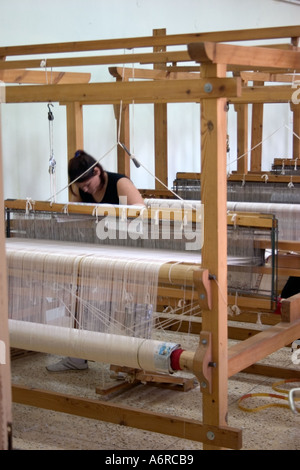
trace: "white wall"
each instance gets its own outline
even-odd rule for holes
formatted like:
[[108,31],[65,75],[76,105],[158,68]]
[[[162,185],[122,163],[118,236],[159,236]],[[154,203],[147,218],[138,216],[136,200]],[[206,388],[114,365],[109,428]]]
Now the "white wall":
[[[0,46],[141,36],[149,36],[155,28],[166,28],[169,34],[292,25],[299,23],[300,7],[274,0],[148,0],[53,0],[44,3],[40,0],[1,0],[0,31]],[[48,171],[49,149],[47,104],[24,104],[18,105],[2,104],[2,121],[4,168],[4,188],[5,198],[30,198],[44,201],[50,197],[50,184]],[[177,171],[200,171],[199,120],[199,107],[194,104],[168,105],[169,143],[169,186],[171,186]],[[116,143],[116,126],[112,106],[84,107],[84,131],[85,149],[98,159]],[[135,105],[132,110],[132,151],[153,174],[153,114],[151,105]],[[66,163],[67,157],[65,108],[56,103],[53,108],[54,118],[54,154],[57,162],[56,185],[58,192],[67,185]],[[291,135],[283,128],[263,145],[264,169],[268,170],[274,157],[291,157]],[[266,106],[264,138],[284,125],[291,125],[291,116],[287,105]],[[132,179],[138,187],[154,187],[153,178],[142,167],[138,170],[132,167]],[[235,112],[229,111],[230,161],[236,160],[235,127]],[[116,170],[116,151],[101,160],[107,170]],[[95,68],[93,80],[112,81],[106,67],[100,70]],[[56,199],[63,202],[67,200],[67,191],[62,191]],[[234,163],[229,168],[234,170]]]

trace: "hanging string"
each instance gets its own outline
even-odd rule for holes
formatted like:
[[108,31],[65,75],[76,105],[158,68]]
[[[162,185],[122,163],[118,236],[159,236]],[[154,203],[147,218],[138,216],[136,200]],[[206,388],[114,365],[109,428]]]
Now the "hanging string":
[[123,148],[132,160],[134,163],[136,167],[140,167],[140,166],[150,175],[157,181],[166,189],[172,193],[176,198],[182,201],[184,201],[184,199],[182,198],[176,193],[171,189],[164,183],[144,165],[142,164],[140,160],[139,160],[127,149],[125,145],[119,142],[118,144]]
[[47,106],[48,106],[48,111],[49,133],[49,144],[50,150],[49,165],[49,169],[48,169],[50,177],[50,190],[51,198],[52,202],[56,202],[56,162],[54,156],[54,148],[53,131],[54,125],[53,127],[54,116],[50,108],[53,105],[50,101]]
[[[121,126],[122,118],[123,104],[123,100],[120,101],[119,116],[119,120],[117,136],[117,140],[119,143],[120,139]],[[124,82],[125,70],[125,64],[123,64],[122,71],[122,82]],[[125,55],[125,50],[124,53]]]
[[[122,117],[122,111],[123,103],[121,99],[120,106],[119,125],[118,127],[117,142],[112,148],[96,161],[95,165],[93,165],[81,175],[63,188],[59,191],[52,194],[54,198],[62,192],[69,188],[73,184],[87,172],[108,155],[115,147],[119,145],[125,150],[132,160],[136,167],[142,166],[145,171],[149,174],[165,188],[173,194],[175,198],[183,201],[184,199],[177,194],[164,183],[154,174],[148,169],[126,148],[124,144],[120,142],[120,133]],[[236,160],[227,163],[227,167],[236,162],[242,158],[256,148],[261,145],[275,134],[284,127],[288,128],[291,131],[287,125],[284,124],[281,126],[260,142],[258,143],[249,150],[243,154],[239,156]],[[48,81],[47,74],[46,59],[42,60],[40,66],[45,68],[46,74],[46,78]],[[124,79],[124,75],[125,65],[123,64],[122,80]],[[292,131],[295,136],[299,139],[300,137],[293,131]],[[52,199],[53,198],[49,198],[48,201]],[[229,150],[228,146],[226,150]]]
[[252,153],[250,152],[263,144],[263,143],[269,139],[280,130],[285,127],[288,127],[284,124],[281,126],[265,138],[255,145],[249,150],[247,151],[243,154],[239,156],[239,157],[228,164],[226,165],[228,166],[234,163],[239,161],[242,158],[250,153]]
[[[184,200],[179,195],[172,190],[168,188],[168,186],[164,183],[154,174],[141,163],[130,150],[126,147],[124,143],[120,142],[120,134],[122,122],[122,106],[123,104],[121,99],[120,106],[120,111],[119,118],[118,131],[117,133],[118,137],[117,141],[117,145],[120,145],[125,151],[131,159],[136,167],[139,168],[141,165],[145,171],[146,171],[157,181],[166,189],[170,191],[177,199]],[[124,76],[125,64],[123,64],[122,76],[122,80],[124,80]],[[132,116],[134,122],[134,102],[133,100]],[[135,78],[134,75],[134,63],[133,66],[133,79]],[[133,146],[134,144],[134,129],[133,132]]]
[[226,165],[228,166],[231,165],[231,164],[236,162],[242,158],[250,153],[251,153],[251,151],[263,144],[265,141],[269,139],[275,134],[283,128],[285,128],[289,130],[296,138],[300,139],[300,136],[296,133],[295,133],[293,129],[291,129],[288,125],[284,124],[281,126],[269,135],[254,146],[249,150],[243,154],[241,155],[235,160]]
[[[134,153],[135,135],[135,102],[133,99],[131,110],[132,108],[132,119],[133,123],[132,130],[132,145],[133,153]],[[132,63],[132,68],[133,74],[132,76],[134,82],[135,80],[135,65],[136,64]],[[134,52],[134,48],[132,52],[133,54]]]
[[293,129],[292,129],[287,125],[286,126],[286,123],[284,127],[288,129],[299,141],[300,137]]
[[[94,247],[84,249],[80,246],[61,245],[61,242],[53,242],[41,241],[32,243],[20,240],[10,240],[7,249],[7,258],[12,274],[9,287],[10,305],[10,318],[14,317],[16,311],[19,320],[58,324],[53,321],[68,322],[65,326],[107,333],[119,333],[131,336],[149,337],[152,329],[152,316],[156,308],[158,272],[165,259],[154,260],[152,254],[137,260],[129,251],[107,250],[107,247]],[[30,318],[34,311],[34,321]],[[52,299],[49,305],[47,299]],[[24,316],[20,319],[20,312]]]
[[[66,190],[73,184],[92,169],[95,166],[99,163],[107,156],[116,148],[118,144],[116,143],[106,152],[97,160],[96,160],[94,164],[92,165],[84,172],[61,189],[55,193],[56,198],[60,193],[61,193]],[[53,198],[50,198],[46,200],[49,201]]]
[[[110,153],[119,145],[123,148],[131,159],[137,168],[141,167],[151,176],[157,181],[166,189],[172,193],[175,197],[177,199],[184,201],[184,199],[171,189],[152,172],[143,164],[136,157],[129,149],[127,149],[124,143],[120,142],[120,133],[122,121],[122,111],[123,103],[121,100],[120,105],[119,122],[117,136],[117,143],[109,150],[105,153],[89,168],[81,175],[79,176],[59,191],[55,193],[55,197],[67,189],[98,163],[106,157]],[[274,131],[246,152],[238,157],[236,160],[227,163],[227,167],[236,162],[269,139],[284,127],[294,134],[299,140],[300,138],[298,135],[285,124],[284,124]],[[122,80],[124,77],[124,70],[125,66],[123,64]]]
[[[54,146],[53,131],[54,125],[53,127],[54,116],[50,108],[53,105],[50,101],[47,106],[48,107],[49,141],[50,154],[49,159],[49,167],[48,169],[50,177],[50,195],[51,195],[49,200],[52,202],[56,202],[56,162],[54,156]],[[40,63],[40,67],[44,67],[45,71],[46,84],[49,85],[48,74],[47,63],[47,59],[43,59]],[[52,68],[51,66],[50,84],[52,84]]]

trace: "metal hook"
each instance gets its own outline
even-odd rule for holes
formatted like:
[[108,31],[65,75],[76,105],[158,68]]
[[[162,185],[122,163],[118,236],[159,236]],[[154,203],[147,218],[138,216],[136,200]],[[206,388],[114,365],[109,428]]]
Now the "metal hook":
[[48,105],[47,103],[48,109],[48,119],[49,121],[53,121],[54,120],[54,116],[50,108],[50,106],[54,107],[55,106],[51,103],[49,103]]

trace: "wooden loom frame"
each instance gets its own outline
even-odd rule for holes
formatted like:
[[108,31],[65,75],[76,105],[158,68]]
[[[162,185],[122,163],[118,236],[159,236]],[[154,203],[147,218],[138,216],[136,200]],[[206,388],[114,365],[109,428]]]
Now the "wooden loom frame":
[[[250,66],[248,72],[245,66],[232,65],[226,68],[232,71],[234,76],[240,77],[243,83],[241,96],[228,99],[227,104],[233,104],[237,115],[237,143],[238,155],[245,155],[237,162],[237,171],[228,176],[228,181],[247,182],[257,182],[262,183],[262,178],[267,177],[269,183],[300,183],[300,175],[275,175],[261,170],[262,162],[262,148],[259,144],[262,140],[263,118],[264,103],[277,103],[290,102],[290,106],[293,113],[293,159],[275,159],[274,164],[290,166],[295,165],[300,157],[300,140],[295,136],[300,135],[300,107],[290,101],[291,97],[291,89],[285,86],[267,87],[266,83],[283,83],[292,85],[295,79],[300,77],[295,71],[288,73],[283,69],[271,68],[267,66],[254,68]],[[155,164],[156,174],[160,177],[155,183],[155,190],[140,190],[145,197],[153,197],[172,198],[173,194],[169,190],[162,189],[161,181],[166,185],[168,184],[167,115],[166,104],[162,103],[154,105],[155,138]],[[153,70],[110,67],[110,72],[117,80],[142,79],[162,80],[197,79],[201,76],[197,67],[181,67],[176,65],[168,66],[161,64]],[[283,277],[288,275],[299,276],[300,272],[297,268],[299,256],[286,256],[286,251],[294,251],[299,252],[299,243],[294,241],[280,240],[278,247],[279,274]],[[128,109],[124,108],[121,123],[121,134],[126,145],[130,148],[129,130],[129,118]],[[249,299],[235,299],[229,296],[228,300],[230,304],[236,303],[243,308],[251,305],[255,309],[265,308],[260,302],[256,304],[252,300],[249,305]],[[252,116],[252,129],[251,154],[248,150],[248,107],[251,103],[253,107]],[[296,50],[300,39],[296,35],[291,38],[291,44],[282,44],[275,46],[282,50]],[[201,173],[188,173],[178,172],[176,177],[179,181],[183,178],[201,180]],[[124,172],[129,171],[122,153],[118,163]],[[269,324],[275,324],[277,321],[272,314],[261,317]],[[214,40],[228,40],[229,36],[221,32],[213,37]],[[166,29],[154,30],[154,35],[166,36]],[[250,39],[249,31],[244,34],[237,32],[242,40]],[[249,316],[244,314],[235,319],[239,321],[249,321]],[[277,31],[280,35],[281,28],[272,28],[268,30],[270,36]],[[260,37],[261,31],[257,31],[257,37],[253,29],[252,39]],[[251,168],[248,172],[248,154],[250,158]],[[245,335],[252,334],[250,330],[244,330]],[[247,85],[249,81],[253,81],[253,87]],[[115,116],[119,123],[119,110]],[[212,55],[212,47],[208,46]],[[163,52],[167,49],[160,47]]]
[[[82,123],[82,104],[105,103],[119,104],[121,99],[126,103],[152,102],[159,103],[174,102],[201,101],[202,157],[203,201],[206,211],[203,257],[203,264],[216,278],[219,284],[212,283],[212,309],[203,311],[202,333],[208,338],[211,350],[204,355],[217,365],[210,369],[210,389],[203,389],[203,423],[145,412],[87,400],[19,387],[13,387],[13,396],[15,401],[71,413],[76,411],[79,415],[103,420],[178,436],[203,442],[206,449],[221,448],[241,448],[241,432],[227,427],[227,384],[228,378],[274,351],[284,346],[300,336],[299,299],[289,303],[293,306],[292,322],[285,321],[227,351],[227,307],[223,299],[227,296],[226,261],[227,246],[226,235],[227,226],[226,207],[226,102],[229,97],[233,99],[241,95],[240,79],[224,77],[229,56],[234,58],[234,64],[256,67],[266,67],[299,70],[299,51],[285,51],[284,58],[280,49],[242,48],[242,58],[236,46],[207,43],[196,44],[200,41],[211,41],[300,36],[300,27],[289,27],[238,32],[216,33],[128,39],[71,44],[0,48],[0,57],[30,53],[59,52],[131,47],[163,47],[169,44],[186,44],[197,43],[186,52],[166,53],[155,52],[151,55],[151,63],[192,59],[201,62],[201,80],[182,80],[166,83],[160,80],[155,83],[139,83],[89,84],[27,86],[25,91],[20,87],[8,87],[6,91],[6,103],[58,101],[67,105],[68,139],[68,153],[70,158],[76,149],[83,146]],[[0,70],[39,66],[40,61],[1,61]],[[199,349],[193,358],[193,369],[196,375],[203,370],[203,345],[200,340]],[[84,61],[75,58],[49,61],[48,67],[64,64],[82,65]],[[96,63],[124,62],[124,56],[117,58],[104,56],[96,59]],[[134,58],[131,54],[128,62],[149,60],[149,54],[141,54]],[[5,293],[4,275],[0,286]],[[85,63],[91,63],[92,58],[86,58]],[[1,245],[4,250],[4,239],[2,235]]]

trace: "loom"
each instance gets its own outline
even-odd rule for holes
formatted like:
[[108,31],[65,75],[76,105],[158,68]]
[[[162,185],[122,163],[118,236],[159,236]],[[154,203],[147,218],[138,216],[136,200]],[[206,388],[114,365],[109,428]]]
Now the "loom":
[[153,261],[153,253],[144,253],[142,258],[136,249],[127,251],[79,244],[74,244],[14,239],[9,239],[7,243],[7,253],[9,280],[10,325],[12,330],[11,341],[12,346],[37,351],[66,354],[102,362],[111,362],[128,367],[137,367],[151,371],[172,372],[171,363],[171,354],[173,350],[178,349],[179,345],[151,340],[153,313],[155,309],[158,284],[170,282],[174,285],[181,283],[194,284],[194,271],[199,274],[198,266],[167,263],[163,256],[159,261]]
[[[272,181],[271,177],[266,173],[262,173],[259,177],[261,181],[256,177],[256,181],[246,177],[240,174],[239,180],[236,176],[234,181],[229,177],[227,185],[227,200],[231,202],[268,203],[273,203],[300,204],[300,183],[294,182],[295,178],[294,172],[285,176],[285,182],[280,182]],[[191,175],[180,173],[173,184],[173,189],[179,196],[185,200],[189,200],[200,199],[201,189],[200,176],[198,180],[196,174],[194,180]]]
[[[151,339],[156,309],[156,297],[163,294],[170,282],[174,291],[167,294],[182,300],[186,298],[191,302],[210,309],[210,284],[208,272],[200,268],[194,256],[182,252],[160,251],[160,255],[156,261],[153,250],[143,250],[118,246],[95,245],[27,239],[9,238],[6,244],[9,286],[9,320],[11,344],[12,347],[35,351],[69,355],[90,360],[116,364],[124,368],[137,369],[157,373],[170,374],[183,368],[188,371],[193,369],[193,353],[182,350],[179,344]],[[156,376],[156,381],[160,380],[166,382],[165,378]],[[206,380],[202,376],[202,384]]]
[[[7,225],[7,236],[32,239],[57,240],[127,248],[136,247],[141,248],[140,257],[146,251],[152,250],[152,256],[160,258],[164,256],[174,257],[183,256],[184,259],[201,264],[201,250],[203,243],[203,206],[197,201],[186,202],[177,200],[145,199],[146,208],[120,206],[110,207],[81,204],[56,205],[39,202],[33,203],[32,210],[28,211],[28,201],[6,201]],[[235,295],[253,295],[270,300],[270,306],[276,298],[277,278],[276,268],[277,236],[277,222],[272,215],[249,215],[241,217],[233,211],[228,216],[228,251],[227,255],[228,273],[228,293]],[[261,245],[261,241],[269,244],[266,257],[266,249]],[[269,268],[265,267],[268,256]],[[263,275],[266,282],[261,282]]]
[[[282,300],[282,315],[276,325],[252,335],[246,334],[246,339],[228,348],[227,307],[232,300],[228,296],[228,270],[227,231],[230,224],[234,237],[239,226],[250,226],[258,232],[260,225],[267,229],[268,240],[247,234],[245,240],[253,239],[256,255],[246,256],[255,260],[253,272],[273,277],[274,229],[274,216],[255,216],[256,223],[250,214],[226,213],[226,106],[229,102],[238,108],[238,122],[245,114],[245,105],[251,102],[259,105],[264,102],[290,101],[290,87],[266,86],[249,87],[241,73],[263,71],[273,74],[274,70],[287,75],[291,69],[299,73],[299,53],[294,39],[300,36],[299,26],[263,30],[201,34],[201,43],[198,34],[168,36],[160,31],[152,37],[70,44],[48,45],[47,52],[62,52],[142,47],[162,48],[151,53],[123,55],[105,55],[96,57],[49,59],[46,64],[51,68],[63,63],[65,66],[126,63],[154,64],[154,70],[134,71],[140,81],[130,82],[128,74],[116,74],[116,83],[80,83],[69,85],[9,86],[6,91],[6,103],[37,102],[58,102],[67,108],[68,154],[70,158],[78,148],[84,148],[82,106],[87,105],[109,103],[114,105],[119,132],[118,145],[118,171],[130,176],[128,156],[124,148],[131,149],[128,134],[128,111],[130,103],[155,103],[155,173],[159,182],[167,183],[166,126],[166,103],[189,102],[201,102],[201,144],[202,176],[201,201],[206,209],[201,255],[195,250],[184,254],[187,259],[175,258],[175,252],[169,251],[168,259],[158,270],[157,297],[196,300],[201,311],[201,327],[197,351],[186,351],[188,358],[182,368],[193,372],[199,381],[202,394],[202,421],[144,412],[119,407],[101,405],[101,419],[183,437],[204,442],[204,449],[219,448],[241,448],[241,432],[227,425],[227,381],[229,377],[254,365],[256,371],[262,370],[256,362],[300,336],[299,311],[299,298]],[[23,403],[49,407],[49,400],[56,410],[76,413],[78,401],[50,393],[13,386],[14,400]],[[60,305],[57,301],[58,290],[53,287],[42,309],[42,315],[52,322],[81,322],[80,305],[75,306],[75,315],[65,315],[71,304]],[[36,208],[34,215],[23,206],[19,229],[16,215],[11,216],[10,235],[30,231],[32,226],[44,232]],[[293,38],[282,55],[281,48],[235,46],[234,40]],[[118,320],[128,314],[130,330],[130,317],[140,314],[141,303],[145,314],[155,306],[154,301],[146,302],[143,295],[143,302],[133,299],[132,307],[125,313],[115,309],[117,328],[127,326]],[[39,45],[32,47],[2,48],[1,56],[36,54],[44,53],[44,46]],[[31,59],[22,61],[1,61],[2,70],[40,67],[40,60]],[[78,291],[82,279],[93,304],[97,301],[92,285],[77,270],[72,287]],[[247,307],[262,311],[265,291],[253,303],[247,291],[238,297]],[[99,404],[90,400],[81,412],[86,416],[99,416],[96,410]],[[48,221],[53,218],[56,231],[60,223],[63,228],[65,238],[67,224],[64,219],[49,216],[47,207],[43,216]],[[30,243],[37,244],[36,240],[32,241],[11,237],[6,244],[26,244],[26,254]],[[23,282],[23,268],[9,269],[11,276]],[[274,288],[268,290],[266,311],[272,310]],[[45,286],[46,292],[57,277],[57,267],[54,263],[55,268]],[[98,256],[88,255],[78,263],[78,269],[83,267]],[[38,291],[28,298],[29,289],[24,283],[26,300],[40,301]],[[166,51],[166,46],[186,45],[187,51]],[[46,238],[38,243],[47,247],[43,252],[47,260],[49,242]],[[181,61],[193,62],[184,71],[176,63]],[[271,251],[271,265],[266,264],[265,247]],[[93,245],[93,252],[102,249],[108,250],[107,245]],[[27,315],[26,308],[15,308],[20,316]],[[241,262],[233,266],[239,280]],[[92,223],[95,231],[95,219],[101,216],[97,208]],[[65,217],[72,212],[73,206],[67,205]],[[29,319],[37,315],[29,306]],[[245,144],[245,134],[239,133],[239,140]],[[75,328],[78,334],[86,334],[87,330]],[[33,275],[45,272],[41,266]],[[26,259],[31,263],[34,257],[31,253]],[[235,252],[232,257],[240,258],[240,253]],[[246,172],[239,169],[238,178]],[[180,227],[185,226],[185,221],[181,218]],[[30,342],[30,326],[26,341]],[[233,77],[227,77],[227,72],[233,72]],[[64,292],[70,292],[70,282]],[[59,267],[67,270],[68,263]],[[147,356],[147,366],[152,359]],[[191,263],[191,256],[198,259]],[[57,329],[61,325],[50,325]],[[108,315],[113,315],[110,307]],[[47,325],[40,324],[42,330]],[[7,205],[14,206],[11,200]],[[245,267],[249,272],[249,263]]]
[[[285,203],[300,204],[300,187],[299,183],[293,183],[293,175],[287,179],[287,182],[283,183],[279,183],[271,182],[267,179],[260,182],[247,181],[246,182],[242,174],[239,181],[228,181],[227,188],[227,199],[231,202],[235,202],[270,203]],[[182,177],[175,180],[173,186],[173,190],[182,198],[186,200],[200,199],[201,188],[200,181],[201,180],[184,178],[184,174]],[[288,185],[292,183],[292,187]]]

